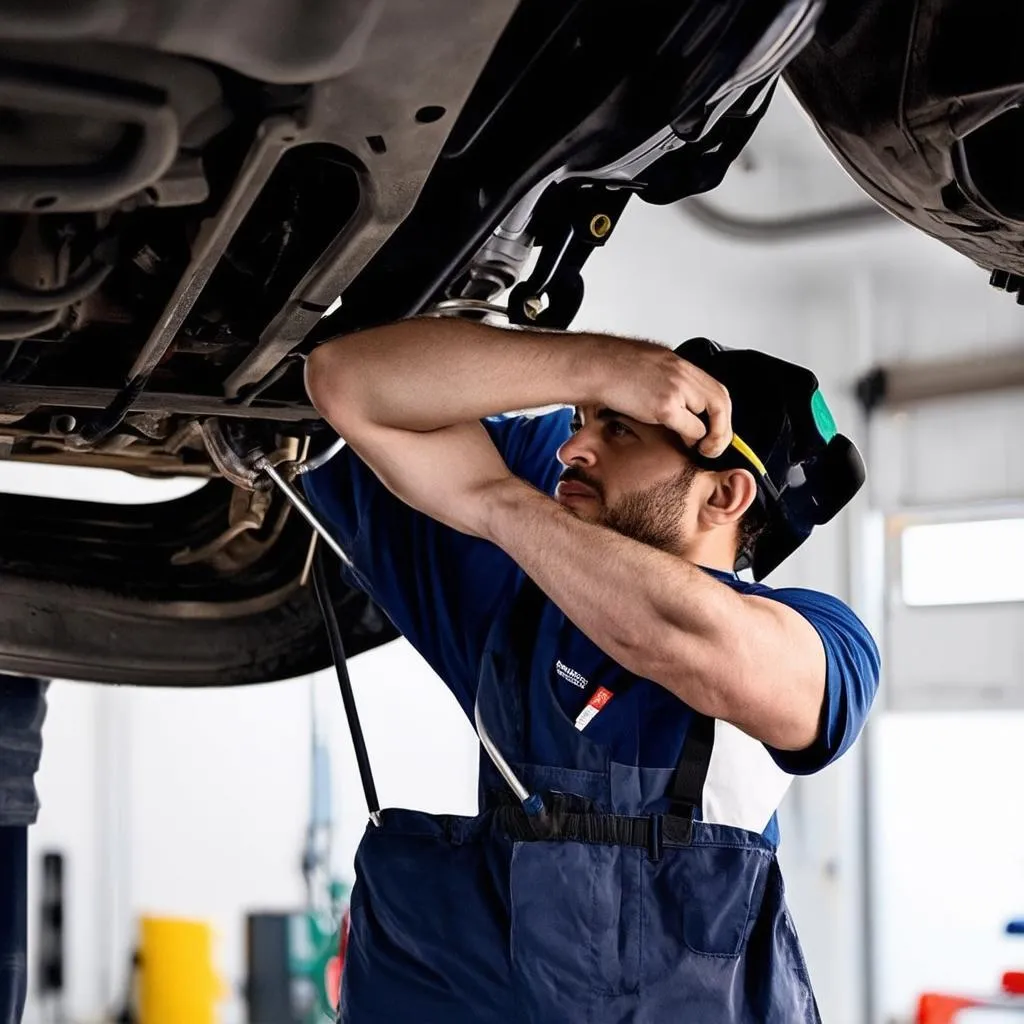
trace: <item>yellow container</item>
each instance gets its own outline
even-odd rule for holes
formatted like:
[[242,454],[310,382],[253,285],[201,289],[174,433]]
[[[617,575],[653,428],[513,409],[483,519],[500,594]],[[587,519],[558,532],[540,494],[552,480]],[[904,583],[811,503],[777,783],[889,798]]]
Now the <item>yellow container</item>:
[[151,917],[142,917],[141,922],[139,981],[139,1002],[140,1024],[217,1024],[216,1004],[225,996],[225,987],[213,967],[213,929],[201,921]]

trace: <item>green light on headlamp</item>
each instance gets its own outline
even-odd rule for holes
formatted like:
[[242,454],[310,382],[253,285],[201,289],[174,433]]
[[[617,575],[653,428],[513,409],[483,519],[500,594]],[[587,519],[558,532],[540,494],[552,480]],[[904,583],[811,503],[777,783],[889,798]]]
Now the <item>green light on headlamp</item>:
[[838,431],[832,414],[820,389],[816,389],[812,395],[810,404],[814,422],[823,440],[828,443],[835,437]]

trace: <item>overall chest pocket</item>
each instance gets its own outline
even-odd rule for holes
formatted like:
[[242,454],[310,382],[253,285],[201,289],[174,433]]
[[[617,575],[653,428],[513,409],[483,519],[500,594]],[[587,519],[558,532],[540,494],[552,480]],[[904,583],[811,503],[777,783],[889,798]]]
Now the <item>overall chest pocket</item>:
[[512,855],[510,877],[510,942],[513,970],[529,988],[565,1006],[569,1019],[586,1019],[583,1009],[593,997],[635,994],[639,989],[642,934],[642,862],[645,855],[641,849],[564,841],[552,842],[516,842]]

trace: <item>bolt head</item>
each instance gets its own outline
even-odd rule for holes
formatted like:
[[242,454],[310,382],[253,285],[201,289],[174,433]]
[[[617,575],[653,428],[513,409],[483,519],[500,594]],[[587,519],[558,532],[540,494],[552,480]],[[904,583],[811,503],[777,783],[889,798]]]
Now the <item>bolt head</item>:
[[536,320],[544,310],[545,304],[540,296],[532,296],[523,300],[523,310],[526,316],[532,320]]

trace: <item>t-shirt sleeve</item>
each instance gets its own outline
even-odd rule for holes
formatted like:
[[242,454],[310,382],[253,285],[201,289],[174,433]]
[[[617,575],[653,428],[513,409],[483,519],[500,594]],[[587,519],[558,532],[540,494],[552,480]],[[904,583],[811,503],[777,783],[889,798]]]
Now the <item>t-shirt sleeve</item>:
[[[464,535],[407,506],[388,491],[351,449],[346,448],[328,463],[303,479],[307,499],[350,557],[354,568],[343,572],[349,582],[367,593],[452,690],[467,714],[471,715],[483,647],[495,616],[514,589],[518,574],[517,565],[499,548],[485,541]],[[484,420],[484,426],[512,472],[546,492],[552,492],[558,476],[557,449],[569,435],[570,410],[559,410],[539,417],[515,416]]]
[[806,589],[784,588],[763,593],[764,597],[779,601],[799,612],[813,625],[822,641],[826,658],[826,692],[822,715],[822,727],[816,742],[802,751],[785,751],[767,747],[778,766],[790,774],[805,775],[817,772],[841,756],[853,743],[862,729],[878,689],[880,666],[879,651],[867,628],[847,605],[833,596]]

